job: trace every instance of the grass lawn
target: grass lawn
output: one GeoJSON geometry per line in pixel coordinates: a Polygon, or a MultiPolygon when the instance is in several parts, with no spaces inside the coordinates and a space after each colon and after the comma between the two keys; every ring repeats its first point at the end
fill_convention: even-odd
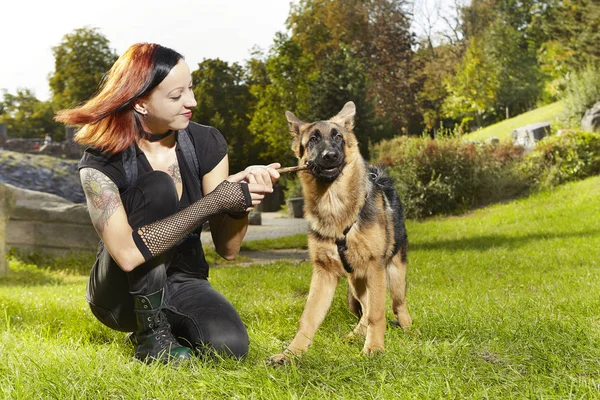
{"type": "Polygon", "coordinates": [[[463,216],[409,222],[410,253],[408,304],[415,323],[410,334],[388,326],[385,353],[370,358],[359,355],[363,343],[346,343],[342,338],[356,322],[345,306],[345,282],[340,283],[332,308],[304,359],[276,369],[265,364],[267,357],[281,350],[293,337],[305,300],[310,277],[310,264],[277,263],[266,266],[216,268],[211,271],[211,283],[233,302],[248,327],[252,347],[245,361],[201,360],[177,369],[160,365],[146,365],[132,360],[132,349],[124,340],[124,334],[105,328],[91,316],[84,299],[86,276],[71,270],[42,269],[11,258],[12,276],[0,280],[0,398],[15,399],[51,398],[104,399],[329,399],[600,398],[600,176],[510,203],[488,207],[463,216]]]}
{"type": "Polygon", "coordinates": [[[556,102],[551,104],[541,107],[506,120],[484,128],[463,136],[464,140],[485,140],[491,137],[496,137],[502,140],[511,139],[513,130],[519,127],[540,122],[550,122],[551,126],[556,124],[557,120],[564,109],[564,104],[560,102],[556,102]]]}

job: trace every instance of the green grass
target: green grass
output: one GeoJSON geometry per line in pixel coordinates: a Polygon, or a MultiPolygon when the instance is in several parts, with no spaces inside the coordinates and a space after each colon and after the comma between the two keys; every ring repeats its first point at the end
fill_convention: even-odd
{"type": "Polygon", "coordinates": [[[9,265],[16,272],[0,281],[0,398],[15,399],[49,398],[66,399],[188,399],[363,399],[600,398],[600,248],[600,176],[507,204],[491,206],[459,217],[440,218],[407,224],[410,238],[408,303],[415,325],[408,335],[390,325],[386,333],[386,353],[372,357],[360,356],[361,343],[346,343],[342,338],[356,322],[345,306],[345,283],[340,283],[331,309],[304,359],[279,369],[266,366],[266,357],[279,351],[293,338],[304,304],[310,277],[310,264],[275,263],[267,266],[218,268],[211,270],[211,283],[231,300],[245,321],[251,340],[250,352],[244,361],[219,360],[201,361],[176,369],[159,365],[145,365],[132,360],[132,350],[122,334],[101,326],[90,313],[84,299],[86,277],[73,268],[58,270],[27,264],[12,258],[9,265]]]}
{"type": "Polygon", "coordinates": [[[487,127],[468,134],[463,137],[466,140],[485,140],[492,137],[496,137],[502,140],[511,139],[513,130],[522,126],[535,123],[549,121],[551,126],[556,124],[564,109],[564,104],[560,102],[556,102],[551,104],[541,107],[487,127]]]}

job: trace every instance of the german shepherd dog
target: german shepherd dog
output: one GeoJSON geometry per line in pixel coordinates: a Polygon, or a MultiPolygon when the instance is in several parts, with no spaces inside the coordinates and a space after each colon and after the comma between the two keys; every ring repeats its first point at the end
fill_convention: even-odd
{"type": "Polygon", "coordinates": [[[282,364],[306,352],[317,330],[329,310],[339,278],[346,275],[348,282],[348,303],[351,311],[360,318],[357,327],[347,336],[365,338],[362,352],[367,355],[384,350],[386,283],[390,290],[393,310],[398,324],[407,330],[413,321],[406,306],[407,239],[401,202],[391,179],[378,168],[368,165],[360,154],[353,130],[356,109],[353,102],[348,102],[338,114],[329,120],[310,123],[304,122],[288,111],[286,115],[293,138],[291,146],[301,165],[308,164],[308,171],[299,173],[304,199],[304,216],[309,225],[308,246],[313,269],[308,297],[295,337],[284,352],[270,357],[270,364],[282,364]]]}

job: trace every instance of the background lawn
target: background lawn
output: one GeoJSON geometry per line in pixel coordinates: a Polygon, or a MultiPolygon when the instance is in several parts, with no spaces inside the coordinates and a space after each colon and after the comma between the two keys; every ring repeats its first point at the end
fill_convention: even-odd
{"type": "Polygon", "coordinates": [[[211,272],[211,283],[235,304],[248,328],[252,347],[245,361],[203,360],[178,368],[142,364],[132,359],[132,349],[124,340],[124,334],[106,329],[92,317],[84,300],[86,276],[72,268],[43,268],[11,258],[12,276],[0,280],[0,397],[14,399],[51,398],[151,399],[188,398],[290,399],[541,398],[600,398],[600,221],[600,176],[510,203],[488,207],[463,216],[408,222],[410,253],[408,305],[415,323],[410,334],[389,326],[386,335],[386,354],[368,358],[360,355],[362,343],[346,343],[342,337],[357,323],[345,306],[345,282],[340,283],[333,306],[306,357],[290,365],[278,368],[266,366],[267,357],[281,350],[293,338],[304,304],[310,277],[310,265],[281,262],[265,266],[215,268],[211,272]]]}
{"type": "Polygon", "coordinates": [[[496,137],[501,140],[511,140],[513,131],[517,128],[527,125],[542,122],[550,122],[551,126],[555,128],[560,117],[564,110],[564,104],[561,102],[556,102],[551,104],[532,110],[503,121],[478,130],[468,134],[463,137],[466,140],[485,140],[492,137],[496,137]]]}

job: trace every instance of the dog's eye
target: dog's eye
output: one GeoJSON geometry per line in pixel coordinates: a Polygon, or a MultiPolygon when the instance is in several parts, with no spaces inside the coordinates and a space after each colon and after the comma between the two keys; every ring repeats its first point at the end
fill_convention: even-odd
{"type": "Polygon", "coordinates": [[[309,142],[309,143],[313,144],[317,143],[319,139],[317,135],[314,135],[310,137],[309,142]]]}
{"type": "Polygon", "coordinates": [[[336,133],[334,136],[334,140],[338,143],[343,141],[343,135],[339,134],[341,133],[336,133]]]}

